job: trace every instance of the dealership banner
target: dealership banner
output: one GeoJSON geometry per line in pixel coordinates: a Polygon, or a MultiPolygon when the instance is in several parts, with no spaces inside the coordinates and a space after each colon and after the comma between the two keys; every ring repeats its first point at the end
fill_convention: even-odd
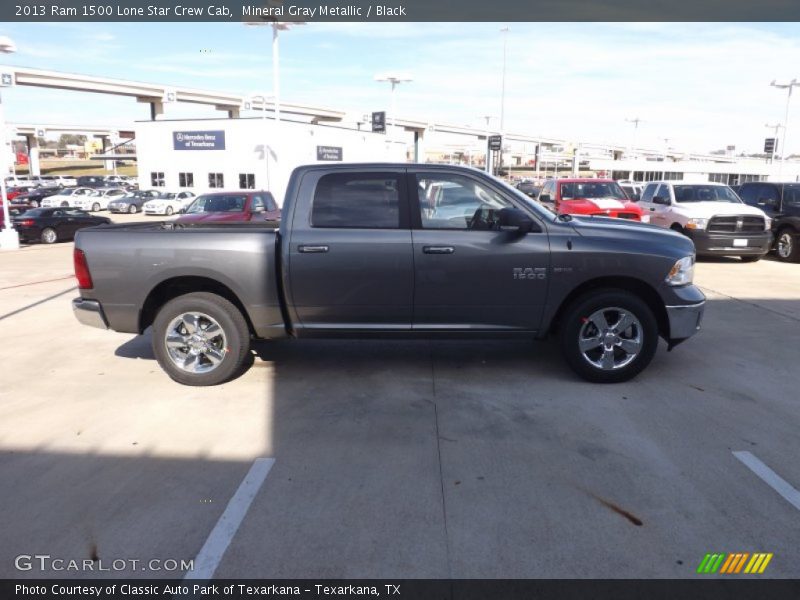
{"type": "Polygon", "coordinates": [[[33,22],[58,21],[171,21],[175,22],[296,21],[312,22],[319,21],[357,22],[362,21],[448,22],[597,21],[646,21],[743,22],[800,21],[800,3],[795,0],[770,0],[763,2],[748,0],[671,0],[667,2],[654,2],[650,0],[494,0],[490,3],[483,0],[436,1],[428,0],[403,0],[392,2],[369,0],[292,0],[265,2],[261,0],[104,0],[98,3],[87,0],[11,0],[0,3],[0,20],[33,22]]]}
{"type": "Polygon", "coordinates": [[[90,598],[106,600],[137,599],[236,600],[258,598],[317,600],[334,597],[350,600],[366,600],[378,597],[396,600],[611,600],[666,600],[721,599],[752,600],[795,600],[800,594],[800,583],[796,580],[618,580],[503,580],[408,580],[404,579],[328,580],[295,579],[285,580],[217,580],[75,579],[69,580],[29,579],[25,580],[0,580],[0,597],[4,600],[31,598],[42,600],[75,600],[90,598]]]}
{"type": "Polygon", "coordinates": [[[225,131],[221,130],[215,130],[211,131],[179,131],[173,132],[173,150],[225,150],[225,131]]]}

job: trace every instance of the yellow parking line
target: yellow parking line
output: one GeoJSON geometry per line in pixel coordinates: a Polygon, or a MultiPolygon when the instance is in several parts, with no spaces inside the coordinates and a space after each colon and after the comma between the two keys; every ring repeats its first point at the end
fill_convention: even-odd
{"type": "Polygon", "coordinates": [[[758,573],[763,573],[773,556],[773,553],[768,553],[764,561],[761,565],[759,570],[758,573]]]}

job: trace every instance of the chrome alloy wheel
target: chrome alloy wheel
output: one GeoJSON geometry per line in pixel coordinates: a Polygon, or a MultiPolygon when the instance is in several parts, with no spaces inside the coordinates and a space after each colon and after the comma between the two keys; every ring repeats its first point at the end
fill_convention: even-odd
{"type": "Polygon", "coordinates": [[[207,373],[217,368],[223,360],[227,351],[227,342],[225,334],[219,323],[206,314],[198,312],[189,312],[180,315],[171,321],[166,330],[164,341],[169,358],[179,368],[188,372],[198,374],[207,373]]]}
{"type": "Polygon", "coordinates": [[[42,234],[42,238],[45,243],[50,244],[54,243],[57,239],[57,235],[55,231],[51,228],[46,228],[42,234]]]}
{"type": "Polygon", "coordinates": [[[792,234],[788,232],[783,232],[780,236],[778,240],[777,249],[777,253],[781,259],[785,259],[789,258],[793,251],[793,247],[794,241],[792,234]]]}
{"type": "Polygon", "coordinates": [[[622,368],[631,363],[641,352],[643,345],[643,328],[638,319],[628,310],[617,307],[609,307],[598,310],[588,317],[584,319],[578,335],[578,343],[580,351],[584,359],[593,366],[601,370],[610,371],[622,368]]]}

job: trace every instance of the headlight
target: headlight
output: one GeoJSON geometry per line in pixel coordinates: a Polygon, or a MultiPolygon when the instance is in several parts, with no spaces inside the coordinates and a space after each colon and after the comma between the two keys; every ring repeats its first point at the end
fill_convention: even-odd
{"type": "Polygon", "coordinates": [[[708,223],[708,218],[692,218],[687,221],[686,228],[689,229],[693,229],[704,230],[708,223]]]}
{"type": "Polygon", "coordinates": [[[670,270],[665,280],[668,285],[675,286],[685,285],[692,283],[695,259],[694,256],[688,256],[678,260],[670,270]]]}
{"type": "Polygon", "coordinates": [[[650,215],[642,215],[641,218],[641,222],[644,223],[650,223],[650,215]]]}
{"type": "Polygon", "coordinates": [[[772,223],[772,219],[770,217],[766,217],[765,215],[765,231],[769,231],[771,228],[772,223]]]}

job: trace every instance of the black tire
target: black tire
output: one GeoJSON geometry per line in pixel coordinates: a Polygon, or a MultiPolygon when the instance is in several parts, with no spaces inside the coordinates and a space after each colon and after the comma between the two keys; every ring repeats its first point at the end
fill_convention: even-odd
{"type": "Polygon", "coordinates": [[[100,211],[100,207],[101,208],[99,203],[94,203],[91,208],[92,212],[96,212],[100,211]]]}
{"type": "Polygon", "coordinates": [[[40,238],[41,242],[47,244],[52,244],[58,242],[58,236],[56,230],[50,227],[48,227],[41,231],[40,238]]]}
{"type": "Polygon", "coordinates": [[[800,262],[800,234],[788,227],[785,227],[777,233],[775,243],[775,254],[778,260],[785,262],[800,262]]]}
{"type": "MultiPolygon", "coordinates": [[[[573,301],[563,314],[560,323],[560,344],[565,360],[576,373],[588,381],[599,383],[616,383],[626,381],[634,377],[648,365],[656,352],[658,341],[658,324],[650,307],[638,295],[619,289],[598,289],[587,293],[573,301]],[[624,331],[637,332],[641,339],[640,348],[630,362],[612,370],[606,370],[593,364],[584,355],[579,346],[579,339],[583,334],[584,326],[589,326],[589,317],[605,308],[612,314],[615,307],[630,313],[639,323],[624,331]]],[[[603,353],[604,346],[600,345],[596,349],[603,353]]],[[[602,337],[598,331],[598,338],[602,337]]]]}
{"type": "Polygon", "coordinates": [[[197,292],[180,296],[168,302],[161,308],[156,316],[153,326],[152,347],[157,360],[162,369],[176,382],[192,386],[211,386],[223,383],[238,375],[249,353],[250,339],[247,323],[238,308],[225,298],[211,293],[197,292]],[[216,321],[223,333],[226,343],[221,352],[223,357],[220,363],[210,371],[203,373],[194,373],[183,369],[174,362],[167,349],[166,338],[170,324],[181,315],[194,312],[204,314],[216,321]]]}
{"type": "Polygon", "coordinates": [[[171,206],[168,206],[165,211],[165,215],[168,216],[172,216],[173,212],[174,212],[171,206]]]}
{"type": "Polygon", "coordinates": [[[62,202],[60,206],[63,207],[69,207],[69,203],[65,201],[63,202],[62,202]]]}
{"type": "Polygon", "coordinates": [[[677,232],[682,234],[685,235],[685,231],[683,227],[679,224],[675,223],[671,225],[670,229],[677,232]]]}
{"type": "Polygon", "coordinates": [[[752,255],[748,256],[740,256],[741,261],[747,263],[752,263],[760,261],[763,257],[763,255],[757,255],[753,256],[752,255]]]}
{"type": "Polygon", "coordinates": [[[129,214],[136,214],[138,211],[138,209],[136,205],[134,204],[130,204],[128,210],[129,214]]]}

